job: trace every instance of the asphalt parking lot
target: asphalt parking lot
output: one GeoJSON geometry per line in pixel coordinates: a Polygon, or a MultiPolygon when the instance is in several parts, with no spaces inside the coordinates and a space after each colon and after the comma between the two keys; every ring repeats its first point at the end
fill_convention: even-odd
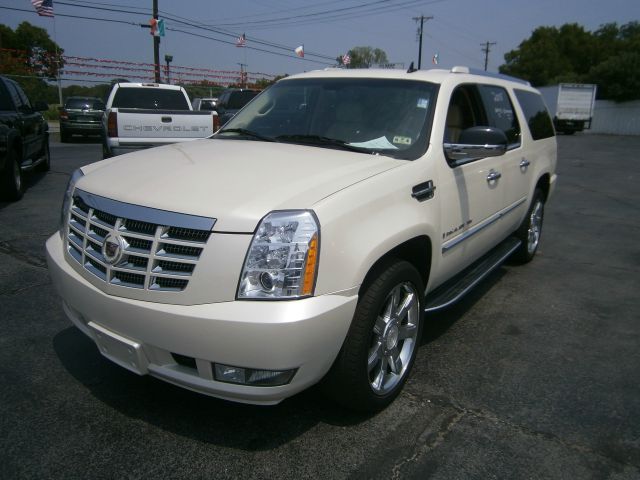
{"type": "Polygon", "coordinates": [[[559,137],[558,190],[546,209],[543,237],[538,257],[525,267],[505,266],[493,274],[462,302],[438,315],[429,315],[414,371],[403,393],[388,409],[376,415],[353,414],[326,403],[314,388],[275,407],[257,407],[234,404],[192,393],[148,377],[138,377],[102,358],[95,345],[68,322],[48,277],[43,242],[57,229],[62,194],[70,173],[80,165],[100,159],[100,145],[87,141],[70,144],[52,143],[52,172],[31,177],[24,200],[0,207],[0,478],[231,478],[254,479],[270,478],[597,479],[640,479],[640,187],[640,137],[579,135],[559,137]]]}

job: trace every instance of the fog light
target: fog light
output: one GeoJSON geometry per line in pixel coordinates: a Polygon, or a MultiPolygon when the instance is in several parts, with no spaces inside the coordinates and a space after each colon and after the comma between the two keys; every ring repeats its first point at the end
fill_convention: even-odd
{"type": "Polygon", "coordinates": [[[269,370],[262,370],[237,367],[220,364],[214,364],[215,375],[215,379],[222,382],[252,386],[281,386],[289,383],[295,373],[296,369],[279,371],[269,370]]]}

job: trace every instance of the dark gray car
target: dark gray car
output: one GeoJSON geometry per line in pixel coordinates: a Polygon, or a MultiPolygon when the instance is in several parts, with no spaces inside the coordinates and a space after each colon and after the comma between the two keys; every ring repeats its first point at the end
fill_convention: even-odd
{"type": "Polygon", "coordinates": [[[85,136],[92,135],[100,135],[102,127],[102,118],[105,106],[103,101],[96,97],[69,97],[60,111],[60,137],[62,142],[67,142],[71,140],[71,135],[76,134],[85,136]]]}

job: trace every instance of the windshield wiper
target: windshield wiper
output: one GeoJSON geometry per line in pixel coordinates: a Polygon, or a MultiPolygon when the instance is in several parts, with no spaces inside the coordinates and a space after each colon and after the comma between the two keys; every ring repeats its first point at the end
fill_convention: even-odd
{"type": "Polygon", "coordinates": [[[246,129],[242,128],[230,128],[224,129],[219,131],[216,136],[222,133],[237,133],[264,141],[271,142],[276,142],[277,140],[271,137],[260,134],[251,130],[246,129]]]}
{"type": "Polygon", "coordinates": [[[318,135],[296,134],[292,134],[288,135],[280,135],[275,137],[275,140],[281,142],[286,142],[325,146],[329,146],[362,153],[371,153],[371,150],[364,148],[350,145],[343,140],[335,139],[318,135]]]}

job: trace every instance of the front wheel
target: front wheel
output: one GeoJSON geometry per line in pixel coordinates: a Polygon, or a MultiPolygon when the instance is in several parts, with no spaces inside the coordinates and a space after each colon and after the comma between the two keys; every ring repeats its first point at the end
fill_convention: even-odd
{"type": "Polygon", "coordinates": [[[349,333],[335,362],[323,383],[325,392],[337,402],[349,408],[358,410],[377,411],[389,405],[401,391],[409,375],[415,359],[422,326],[423,310],[422,301],[423,289],[422,280],[416,269],[408,261],[394,260],[385,263],[374,272],[374,277],[364,288],[359,300],[349,333]]]}
{"type": "Polygon", "coordinates": [[[517,263],[526,263],[532,260],[536,253],[538,248],[541,236],[544,214],[544,196],[541,190],[536,187],[529,210],[523,222],[515,234],[516,238],[521,239],[521,244],[511,257],[517,263]]]}

